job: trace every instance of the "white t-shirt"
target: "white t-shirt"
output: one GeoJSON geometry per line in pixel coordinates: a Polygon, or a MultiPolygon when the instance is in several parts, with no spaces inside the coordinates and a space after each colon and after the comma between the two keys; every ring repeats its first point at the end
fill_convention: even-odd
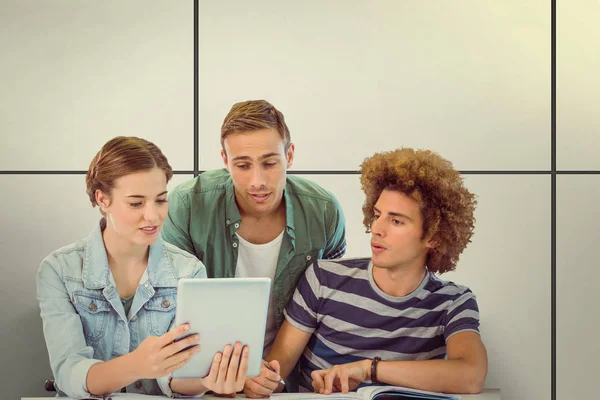
{"type": "MultiPolygon", "coordinates": [[[[274,281],[279,254],[284,232],[283,231],[272,241],[265,244],[254,244],[247,241],[238,234],[239,246],[235,277],[267,277],[274,281]]],[[[271,292],[269,302],[264,345],[263,358],[271,348],[277,332],[273,302],[273,285],[271,285],[271,292]]]]}

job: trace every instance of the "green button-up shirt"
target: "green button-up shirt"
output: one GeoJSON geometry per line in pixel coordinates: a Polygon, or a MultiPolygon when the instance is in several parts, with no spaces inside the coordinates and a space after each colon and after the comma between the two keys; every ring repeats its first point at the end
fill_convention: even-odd
{"type": "MultiPolygon", "coordinates": [[[[239,243],[235,232],[240,227],[241,217],[235,199],[233,182],[227,170],[223,169],[203,173],[191,180],[176,187],[169,195],[169,212],[164,224],[162,235],[165,240],[197,256],[206,267],[209,278],[220,277],[235,277],[239,243]]],[[[345,219],[340,205],[334,195],[315,183],[297,176],[288,175],[284,195],[286,210],[286,225],[278,259],[273,286],[273,302],[277,327],[284,321],[283,309],[291,297],[298,281],[308,266],[317,259],[328,259],[339,258],[344,255],[346,246],[345,233],[345,219]]]]}

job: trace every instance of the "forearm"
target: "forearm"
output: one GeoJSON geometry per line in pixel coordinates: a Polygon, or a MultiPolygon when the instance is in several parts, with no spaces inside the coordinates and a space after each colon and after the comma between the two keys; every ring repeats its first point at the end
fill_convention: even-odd
{"type": "Polygon", "coordinates": [[[86,385],[89,393],[96,395],[103,395],[115,392],[137,380],[142,378],[137,371],[136,365],[133,354],[131,353],[110,360],[94,364],[89,370],[86,379],[86,385]]]}
{"type": "MultiPolygon", "coordinates": [[[[281,326],[274,343],[266,358],[268,362],[275,360],[279,362],[280,369],[279,372],[281,379],[286,380],[294,368],[306,346],[310,338],[312,333],[298,328],[293,325],[286,319],[281,326]]],[[[283,389],[283,385],[280,383],[275,391],[280,393],[283,389]]]]}
{"type": "Polygon", "coordinates": [[[279,362],[280,366],[280,375],[283,380],[287,378],[292,371],[298,359],[299,358],[294,357],[294,354],[290,354],[282,351],[278,351],[274,347],[268,354],[265,358],[265,361],[269,362],[275,360],[279,362]]]}
{"type": "MultiPolygon", "coordinates": [[[[265,358],[267,362],[275,360],[279,362],[280,366],[280,378],[285,381],[291,373],[297,363],[302,351],[302,349],[290,347],[285,350],[281,347],[282,340],[280,343],[276,343],[265,358]]],[[[283,391],[285,386],[280,382],[274,392],[279,393],[283,391]]]]}
{"type": "Polygon", "coordinates": [[[288,341],[289,347],[284,348],[286,337],[281,337],[275,342],[265,359],[268,362],[275,360],[279,362],[280,366],[280,375],[281,379],[286,380],[294,368],[300,357],[304,348],[302,343],[298,344],[288,341]]]}
{"type": "Polygon", "coordinates": [[[206,392],[208,389],[202,384],[202,380],[199,378],[195,379],[175,379],[171,380],[170,387],[173,392],[183,395],[191,396],[200,394],[206,392]]]}
{"type": "MultiPolygon", "coordinates": [[[[478,393],[482,390],[486,374],[485,368],[461,359],[442,359],[438,360],[408,361],[380,361],[377,366],[377,380],[391,385],[408,387],[437,392],[454,393],[478,393]]],[[[369,379],[371,379],[369,367],[369,379]]]]}

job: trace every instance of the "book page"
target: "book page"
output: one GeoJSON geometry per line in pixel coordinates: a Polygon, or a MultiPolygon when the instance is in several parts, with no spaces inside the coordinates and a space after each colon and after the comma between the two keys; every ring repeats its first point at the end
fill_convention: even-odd
{"type": "Polygon", "coordinates": [[[435,399],[446,400],[459,400],[460,396],[456,395],[425,391],[416,389],[402,387],[396,386],[369,386],[358,389],[357,393],[365,400],[370,400],[379,393],[390,392],[410,394],[415,394],[422,395],[424,399],[430,398],[435,399]]]}
{"type": "Polygon", "coordinates": [[[351,392],[347,394],[333,393],[329,395],[325,395],[316,393],[277,393],[270,396],[272,399],[281,400],[350,400],[365,400],[360,395],[355,392],[351,392]]]}

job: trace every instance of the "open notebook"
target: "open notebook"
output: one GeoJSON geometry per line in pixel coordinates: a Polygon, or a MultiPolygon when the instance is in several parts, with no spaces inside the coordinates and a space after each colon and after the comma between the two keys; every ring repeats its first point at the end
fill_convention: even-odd
{"type": "Polygon", "coordinates": [[[328,395],[324,395],[313,393],[283,393],[270,395],[271,397],[283,400],[341,400],[347,399],[356,400],[441,400],[458,400],[461,396],[419,390],[395,386],[371,386],[358,389],[357,392],[351,392],[347,394],[335,393],[328,395]]]}

